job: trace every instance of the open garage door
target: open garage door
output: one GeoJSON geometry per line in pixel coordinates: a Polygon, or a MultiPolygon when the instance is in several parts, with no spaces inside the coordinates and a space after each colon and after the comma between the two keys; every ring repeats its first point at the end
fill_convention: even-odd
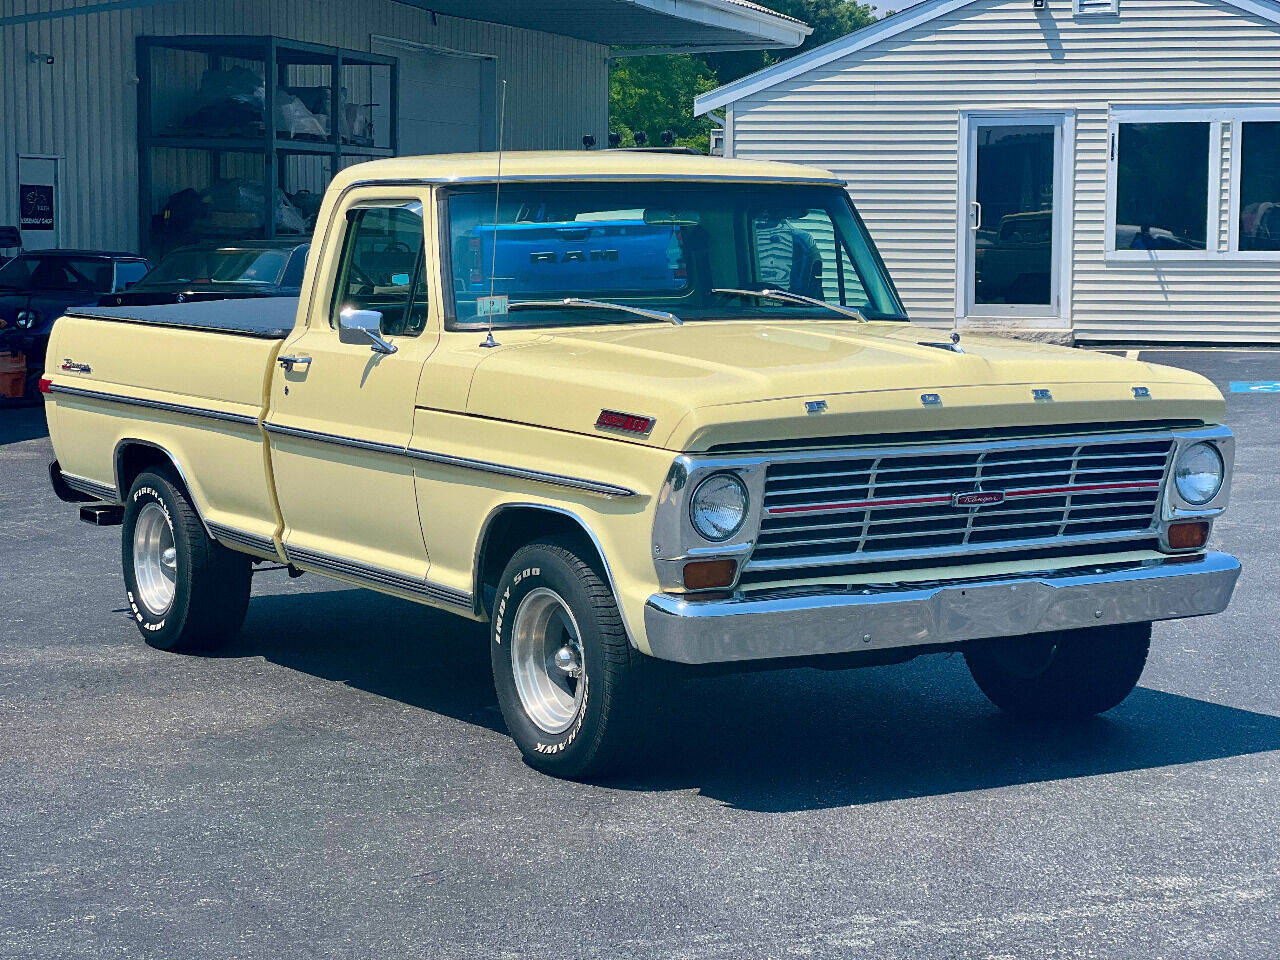
{"type": "Polygon", "coordinates": [[[411,155],[481,151],[496,148],[496,62],[494,58],[448,51],[391,39],[374,37],[372,51],[399,58],[399,97],[393,99],[388,92],[379,91],[376,99],[383,114],[398,100],[399,122],[399,154],[411,155]]]}

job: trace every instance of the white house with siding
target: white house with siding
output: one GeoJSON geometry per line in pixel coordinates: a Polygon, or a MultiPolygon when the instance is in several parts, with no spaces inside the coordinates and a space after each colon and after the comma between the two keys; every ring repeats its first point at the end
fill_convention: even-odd
{"type": "MultiPolygon", "coordinates": [[[[329,67],[298,63],[297,45],[321,46],[395,61],[397,90],[390,89],[389,70],[342,66],[342,99],[354,106],[371,104],[376,139],[364,156],[494,149],[501,82],[506,81],[505,145],[509,149],[581,149],[584,134],[606,143],[610,57],[621,55],[774,48],[800,45],[810,28],[746,0],[182,0],[0,0],[0,226],[23,224],[24,248],[87,247],[138,251],[169,199],[183,189],[199,192],[219,181],[264,184],[289,193],[322,190],[338,167],[364,159],[353,145],[331,150],[316,137],[270,146],[192,126],[207,70],[242,68],[314,89],[333,85],[329,67]],[[261,40],[281,45],[278,64],[248,56],[261,40]],[[24,220],[23,197],[40,196],[47,217],[24,220]],[[210,38],[246,41],[208,54],[193,48],[210,38]],[[153,40],[147,90],[137,52],[153,40]],[[140,131],[139,114],[145,99],[154,129],[140,131]],[[398,137],[394,147],[387,138],[395,105],[398,137]]],[[[279,91],[264,83],[267,103],[279,91]]]]}
{"type": "Polygon", "coordinates": [[[697,113],[723,111],[725,155],[813,164],[843,175],[914,317],[941,326],[1010,328],[1023,334],[1084,341],[1280,342],[1280,4],[1269,0],[926,0],[859,31],[708,93],[697,100],[697,113]]]}

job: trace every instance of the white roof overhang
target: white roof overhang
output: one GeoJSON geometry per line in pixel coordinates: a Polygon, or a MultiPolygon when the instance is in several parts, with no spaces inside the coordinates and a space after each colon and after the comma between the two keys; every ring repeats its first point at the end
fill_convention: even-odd
{"type": "Polygon", "coordinates": [[[613,46],[618,56],[658,53],[701,52],[794,47],[800,45],[813,30],[804,22],[772,11],[749,0],[399,0],[404,3],[446,15],[519,27],[613,46]]]}

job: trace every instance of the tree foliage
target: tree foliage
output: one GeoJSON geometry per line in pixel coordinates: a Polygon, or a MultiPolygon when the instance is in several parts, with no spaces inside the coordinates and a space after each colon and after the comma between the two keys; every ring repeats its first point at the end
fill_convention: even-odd
{"type": "Polygon", "coordinates": [[[711,89],[857,30],[875,21],[879,15],[875,6],[855,0],[763,0],[763,6],[807,22],[814,31],[801,47],[787,50],[747,51],[720,54],[625,58],[613,60],[610,79],[611,129],[623,135],[625,144],[632,144],[634,131],[645,131],[651,143],[658,144],[663,131],[671,130],[676,136],[676,143],[707,151],[710,125],[709,119],[693,117],[693,98],[711,89]]]}

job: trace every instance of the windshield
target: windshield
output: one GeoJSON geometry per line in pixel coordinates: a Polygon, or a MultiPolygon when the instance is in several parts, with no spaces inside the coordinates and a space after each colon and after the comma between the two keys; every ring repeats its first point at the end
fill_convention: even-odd
{"type": "Polygon", "coordinates": [[[106,293],[112,290],[114,279],[113,261],[103,259],[77,258],[62,256],[22,256],[0,267],[0,290],[23,291],[39,290],[94,293],[106,293]]]}
{"type": "Polygon", "coordinates": [[[140,289],[177,284],[224,284],[269,285],[277,283],[291,251],[284,249],[243,249],[226,248],[214,250],[180,250],[165,258],[135,289],[140,289]]]}
{"type": "MultiPolygon", "coordinates": [[[[495,223],[495,193],[493,185],[451,192],[447,199],[454,315],[457,325],[487,325],[489,317],[477,317],[477,300],[492,293],[509,297],[512,304],[546,303],[562,299],[599,301],[671,313],[686,321],[732,319],[842,319],[820,304],[750,296],[752,290],[782,291],[856,309],[869,319],[905,320],[904,312],[872,244],[842,188],[707,182],[703,183],[503,184],[495,223]]],[[[588,308],[581,304],[516,310],[493,318],[495,326],[558,326],[575,324],[644,322],[646,318],[609,308],[588,308]]]]}

